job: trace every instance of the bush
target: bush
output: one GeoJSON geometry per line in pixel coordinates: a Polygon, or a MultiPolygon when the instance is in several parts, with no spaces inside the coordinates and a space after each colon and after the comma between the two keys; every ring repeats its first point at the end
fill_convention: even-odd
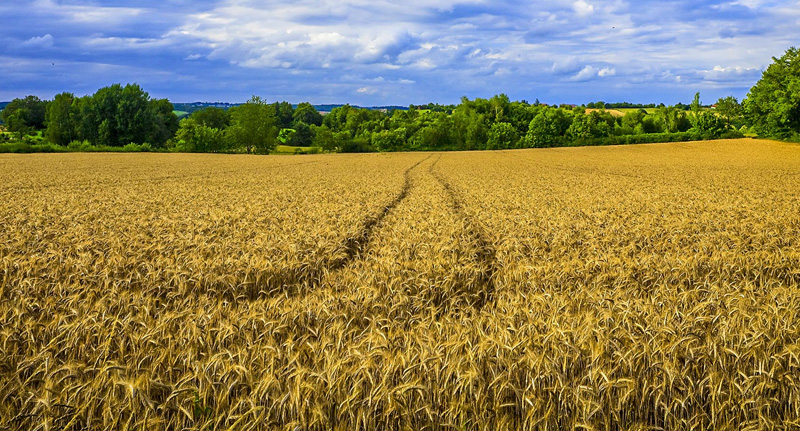
{"type": "Polygon", "coordinates": [[[721,139],[739,139],[744,137],[743,133],[737,130],[729,130],[724,132],[718,137],[721,139]]]}
{"type": "Polygon", "coordinates": [[[148,143],[138,144],[130,143],[121,148],[123,152],[149,152],[153,151],[152,146],[148,143]]]}
{"type": "Polygon", "coordinates": [[[78,141],[77,140],[69,143],[67,147],[70,151],[74,151],[87,152],[92,151],[94,148],[92,144],[88,140],[78,141]]]}
{"type": "Polygon", "coordinates": [[[43,144],[32,144],[23,141],[23,142],[0,143],[0,153],[45,153],[66,152],[67,148],[56,145],[47,143],[43,144]]]}

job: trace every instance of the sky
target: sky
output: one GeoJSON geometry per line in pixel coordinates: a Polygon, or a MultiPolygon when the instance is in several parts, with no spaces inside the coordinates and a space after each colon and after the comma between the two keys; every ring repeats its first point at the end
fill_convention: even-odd
{"type": "Polygon", "coordinates": [[[115,0],[0,0],[0,101],[33,94],[47,100],[64,90],[81,96],[115,83],[139,83],[151,96],[179,102],[243,102],[255,94],[271,101],[356,104],[363,106],[456,103],[464,96],[471,99],[505,93],[513,100],[582,104],[594,101],[674,104],[690,102],[696,91],[707,105],[724,96],[744,97],[768,65],[791,46],[800,44],[800,0],[784,1],[754,0],[722,1],[688,0],[560,0],[550,1],[476,0],[115,0]]]}

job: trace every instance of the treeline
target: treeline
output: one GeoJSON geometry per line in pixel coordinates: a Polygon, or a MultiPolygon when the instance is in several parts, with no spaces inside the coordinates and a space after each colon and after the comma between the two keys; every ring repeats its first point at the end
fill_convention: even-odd
{"type": "Polygon", "coordinates": [[[162,148],[171,140],[178,129],[178,121],[173,112],[173,106],[167,99],[153,99],[136,84],[123,86],[116,84],[101,89],[91,96],[78,97],[70,93],[60,93],[51,101],[43,101],[34,96],[13,100],[2,112],[2,120],[11,137],[4,134],[5,139],[14,138],[28,144],[48,144],[66,147],[72,146],[121,147],[130,144],[155,148],[162,148]]]}
{"type": "Polygon", "coordinates": [[[243,104],[227,109],[211,107],[193,112],[189,117],[179,121],[173,113],[173,105],[165,99],[152,99],[136,84],[124,86],[115,85],[101,89],[92,96],[78,97],[68,93],[59,94],[51,101],[42,101],[33,96],[12,101],[2,114],[8,130],[31,144],[48,144],[81,151],[118,148],[191,152],[226,152],[269,153],[281,144],[296,147],[307,147],[310,151],[353,152],[420,150],[475,150],[611,144],[701,139],[737,135],[742,119],[738,103],[733,99],[735,112],[728,116],[702,109],[697,96],[691,110],[664,106],[651,110],[635,109],[617,117],[602,109],[587,111],[587,106],[570,106],[552,107],[537,102],[513,101],[503,94],[487,99],[462,99],[459,105],[439,105],[411,106],[406,110],[379,110],[353,107],[349,105],[337,107],[323,117],[309,102],[295,106],[287,102],[269,103],[255,96],[243,104]]]}
{"type": "Polygon", "coordinates": [[[652,114],[642,110],[634,110],[618,118],[603,110],[587,111],[585,107],[554,107],[511,100],[503,94],[487,99],[463,100],[450,112],[435,110],[420,110],[413,107],[406,111],[396,111],[384,114],[345,107],[335,109],[325,117],[322,126],[314,129],[313,144],[321,148],[344,151],[449,150],[473,150],[523,148],[614,143],[652,142],[646,135],[656,135],[665,140],[682,140],[712,138],[723,136],[739,136],[740,116],[725,117],[697,106],[689,112],[672,107],[657,108],[652,114]]]}
{"type": "Polygon", "coordinates": [[[52,101],[43,101],[33,96],[13,101],[1,111],[6,130],[0,136],[11,144],[0,144],[0,151],[69,150],[160,150],[165,151],[270,153],[282,144],[309,151],[346,152],[421,150],[472,150],[662,142],[742,136],[742,132],[753,132],[761,136],[800,140],[800,51],[791,47],[783,57],[775,59],[741,105],[735,97],[720,98],[709,110],[701,104],[698,92],[690,104],[669,106],[593,103],[582,106],[548,106],[539,102],[513,101],[503,94],[487,99],[462,99],[458,105],[413,105],[406,109],[365,109],[348,105],[336,107],[324,116],[308,102],[294,106],[287,102],[269,103],[255,96],[245,103],[228,109],[202,108],[180,122],[173,112],[174,106],[166,99],[153,99],[137,85],[114,85],[99,90],[92,96],[77,97],[69,93],[58,94],[52,101]],[[627,109],[624,115],[614,115],[605,108],[627,109]]]}

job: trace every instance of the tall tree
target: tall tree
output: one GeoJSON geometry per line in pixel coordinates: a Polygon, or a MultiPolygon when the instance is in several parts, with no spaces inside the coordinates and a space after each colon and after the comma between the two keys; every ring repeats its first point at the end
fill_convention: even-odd
{"type": "Polygon", "coordinates": [[[462,104],[457,107],[452,114],[453,126],[453,137],[457,147],[468,150],[479,149],[484,149],[487,143],[487,137],[488,129],[485,116],[473,108],[475,102],[469,102],[466,98],[462,98],[462,104]]]}
{"type": "Polygon", "coordinates": [[[78,137],[78,129],[75,123],[76,115],[74,102],[75,98],[74,94],[65,92],[55,96],[54,100],[47,104],[45,124],[47,128],[45,134],[48,141],[58,145],[67,145],[78,137]]]}
{"type": "Polygon", "coordinates": [[[571,120],[565,115],[563,110],[559,108],[544,108],[537,114],[531,122],[525,138],[525,144],[529,147],[546,147],[559,146],[563,144],[565,134],[571,124],[571,120]]]}
{"type": "Polygon", "coordinates": [[[267,153],[277,147],[277,139],[280,127],[274,105],[269,105],[258,96],[254,96],[244,104],[231,109],[231,125],[226,130],[226,135],[232,148],[243,148],[248,152],[267,153]]]}
{"type": "Polygon", "coordinates": [[[305,123],[301,122],[296,122],[294,125],[294,132],[291,137],[289,144],[293,146],[307,147],[312,145],[314,136],[310,126],[305,123]]]}
{"type": "Polygon", "coordinates": [[[800,133],[800,50],[791,46],[781,58],[773,58],[773,63],[764,71],[761,78],[749,92],[744,102],[745,116],[759,135],[777,137],[786,137],[800,133]]]}
{"type": "Polygon", "coordinates": [[[742,107],[736,98],[732,96],[721,98],[717,101],[716,111],[723,120],[724,120],[726,127],[730,128],[732,123],[742,117],[743,112],[742,107]]]}
{"type": "Polygon", "coordinates": [[[149,102],[149,108],[153,116],[153,123],[150,130],[149,142],[156,147],[162,147],[167,141],[173,137],[178,129],[179,125],[178,117],[174,113],[174,106],[168,99],[154,99],[149,102]]]}
{"type": "Polygon", "coordinates": [[[323,117],[310,103],[304,102],[298,105],[294,112],[293,117],[293,122],[296,123],[300,122],[304,123],[308,125],[312,125],[321,126],[323,122],[323,117]]]}
{"type": "Polygon", "coordinates": [[[294,109],[290,103],[285,101],[281,102],[275,102],[273,105],[276,117],[278,123],[278,127],[283,128],[291,128],[293,120],[294,113],[294,109]]]}
{"type": "Polygon", "coordinates": [[[654,115],[658,122],[660,122],[664,132],[671,133],[686,131],[692,127],[693,125],[686,115],[685,111],[678,108],[670,106],[671,107],[661,107],[657,109],[654,115]]]}
{"type": "Polygon", "coordinates": [[[205,126],[222,130],[229,126],[230,122],[230,115],[229,111],[215,107],[209,107],[196,111],[191,114],[190,118],[205,126]]]}
{"type": "Polygon", "coordinates": [[[151,107],[149,95],[142,88],[136,84],[130,84],[122,88],[121,98],[117,107],[116,114],[116,123],[119,128],[118,132],[118,145],[126,145],[130,143],[141,144],[147,142],[151,136],[153,129],[158,123],[156,114],[151,107]]]}

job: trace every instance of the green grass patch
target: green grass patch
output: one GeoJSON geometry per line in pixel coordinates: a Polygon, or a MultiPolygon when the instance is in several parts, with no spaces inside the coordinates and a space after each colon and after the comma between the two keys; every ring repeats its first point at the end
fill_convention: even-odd
{"type": "Polygon", "coordinates": [[[612,108],[614,109],[621,112],[626,113],[630,112],[639,111],[640,109],[644,109],[648,114],[652,114],[658,109],[656,108],[612,108]]]}
{"type": "Polygon", "coordinates": [[[301,147],[285,145],[278,145],[272,153],[275,154],[313,154],[319,152],[318,147],[301,147]]]}

